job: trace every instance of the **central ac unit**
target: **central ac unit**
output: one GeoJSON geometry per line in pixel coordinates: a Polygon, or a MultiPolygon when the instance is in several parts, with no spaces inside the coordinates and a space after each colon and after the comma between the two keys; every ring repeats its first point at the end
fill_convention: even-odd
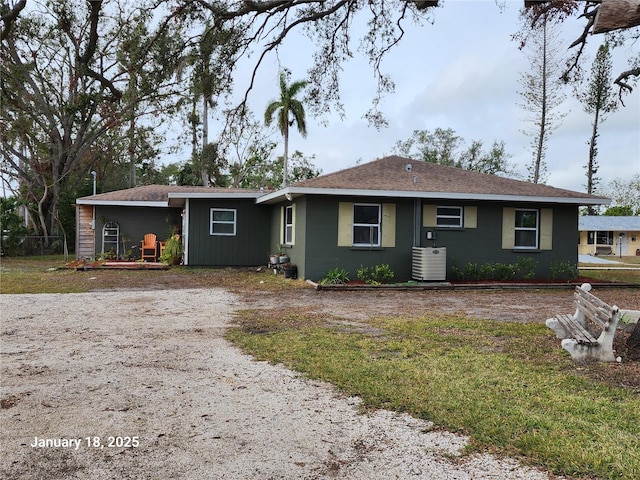
{"type": "Polygon", "coordinates": [[[412,277],[414,280],[429,281],[441,281],[446,279],[446,247],[437,248],[419,247],[412,247],[412,277]]]}

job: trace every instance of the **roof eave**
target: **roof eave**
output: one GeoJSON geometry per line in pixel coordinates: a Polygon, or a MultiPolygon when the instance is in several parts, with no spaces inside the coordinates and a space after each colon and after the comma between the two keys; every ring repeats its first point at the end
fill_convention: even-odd
{"type": "Polygon", "coordinates": [[[220,199],[222,198],[227,199],[231,198],[234,199],[250,199],[255,200],[265,194],[261,192],[235,192],[172,192],[168,194],[168,204],[172,207],[183,207],[188,199],[220,199]]]}
{"type": "Polygon", "coordinates": [[[172,192],[168,193],[168,199],[201,199],[224,198],[245,198],[252,199],[259,198],[265,194],[261,192],[239,192],[236,191],[232,192],[172,192]]]}
{"type": "Polygon", "coordinates": [[[168,201],[138,201],[116,200],[93,200],[84,198],[86,199],[77,199],[75,203],[78,205],[107,206],[115,206],[138,207],[144,207],[165,208],[169,206],[168,201]]]}
{"type": "Polygon", "coordinates": [[[483,194],[448,192],[408,191],[382,190],[355,189],[319,188],[295,187],[289,187],[264,195],[257,199],[256,203],[273,203],[288,200],[287,195],[292,198],[297,196],[306,195],[358,196],[380,197],[387,198],[393,197],[398,198],[423,198],[449,200],[463,200],[504,201],[538,203],[555,203],[579,205],[610,205],[611,199],[595,197],[591,198],[575,197],[541,196],[512,195],[502,194],[483,194]]]}

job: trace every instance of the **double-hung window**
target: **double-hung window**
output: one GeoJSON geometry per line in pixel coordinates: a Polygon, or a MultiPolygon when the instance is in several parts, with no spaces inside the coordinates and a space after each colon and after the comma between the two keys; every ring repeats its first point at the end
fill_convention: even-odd
{"type": "Polygon", "coordinates": [[[463,225],[463,208],[454,206],[453,207],[447,206],[438,206],[436,210],[436,227],[461,228],[463,225]]]}
{"type": "Polygon", "coordinates": [[[211,208],[210,213],[210,235],[221,236],[232,236],[236,235],[236,209],[215,208],[211,208]]]}
{"type": "Polygon", "coordinates": [[[353,204],[353,246],[380,246],[381,214],[381,206],[378,204],[353,204]]]}
{"type": "Polygon", "coordinates": [[[284,244],[289,245],[293,245],[293,205],[289,205],[285,207],[284,214],[284,233],[283,231],[284,244]]]}
{"type": "Polygon", "coordinates": [[[515,231],[514,248],[532,249],[538,249],[539,229],[539,214],[538,210],[520,209],[515,209],[515,231]]]}

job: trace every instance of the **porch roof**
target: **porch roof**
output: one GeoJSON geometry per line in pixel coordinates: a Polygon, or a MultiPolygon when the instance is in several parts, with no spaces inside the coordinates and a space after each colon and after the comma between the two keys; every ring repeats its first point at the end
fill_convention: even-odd
{"type": "Polygon", "coordinates": [[[256,198],[265,193],[258,190],[218,188],[195,186],[157,185],[149,185],[103,193],[80,198],[76,200],[76,204],[81,205],[121,206],[176,207],[183,205],[186,198],[256,198]]]}
{"type": "Polygon", "coordinates": [[[640,215],[636,216],[579,216],[579,231],[606,231],[627,232],[631,231],[640,232],[640,215]]]}

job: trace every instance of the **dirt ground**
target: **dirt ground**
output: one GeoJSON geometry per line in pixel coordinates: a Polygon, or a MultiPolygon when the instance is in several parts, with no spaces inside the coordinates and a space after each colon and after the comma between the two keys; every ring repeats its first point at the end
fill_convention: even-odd
{"type": "MultiPolygon", "coordinates": [[[[572,311],[571,291],[504,291],[320,292],[310,289],[298,289],[286,299],[264,291],[234,295],[220,288],[208,289],[103,291],[79,294],[0,295],[1,318],[0,477],[8,479],[205,479],[318,479],[325,478],[372,479],[550,479],[546,472],[523,467],[513,460],[481,455],[458,458],[466,438],[432,429],[429,423],[384,411],[369,415],[357,414],[358,399],[345,397],[326,384],[305,379],[281,367],[255,361],[223,340],[224,331],[233,321],[233,311],[246,308],[285,308],[289,305],[312,309],[355,321],[386,314],[421,315],[429,312],[462,313],[472,316],[506,321],[541,322],[555,313],[572,311]]],[[[603,289],[598,296],[623,308],[640,308],[640,290],[603,289]]]]}

